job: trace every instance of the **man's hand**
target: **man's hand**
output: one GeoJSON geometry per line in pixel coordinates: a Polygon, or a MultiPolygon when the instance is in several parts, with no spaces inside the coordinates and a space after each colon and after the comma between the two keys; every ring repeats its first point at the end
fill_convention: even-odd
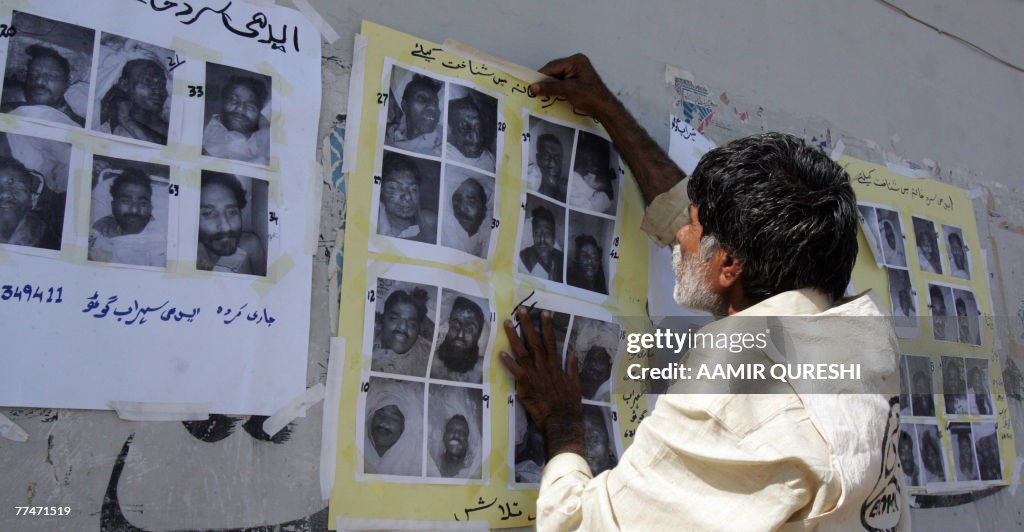
{"type": "Polygon", "coordinates": [[[566,371],[562,370],[552,325],[551,311],[543,311],[541,319],[543,339],[539,334],[526,309],[519,308],[518,316],[522,331],[522,339],[516,332],[515,327],[509,319],[503,324],[516,358],[505,352],[500,353],[502,361],[515,379],[517,386],[517,397],[530,417],[545,436],[548,460],[563,451],[584,455],[584,438],[578,356],[574,351],[567,356],[566,371]]]}
{"type": "Polygon", "coordinates": [[[600,120],[614,107],[615,98],[603,82],[586,55],[578,53],[569,57],[551,61],[539,70],[540,73],[556,78],[556,80],[540,82],[531,85],[530,89],[534,94],[565,97],[578,111],[594,116],[600,120]]]}

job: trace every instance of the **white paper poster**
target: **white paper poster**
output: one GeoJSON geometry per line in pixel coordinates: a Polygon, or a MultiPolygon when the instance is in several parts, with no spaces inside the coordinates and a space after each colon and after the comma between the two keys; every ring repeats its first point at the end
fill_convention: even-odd
{"type": "Polygon", "coordinates": [[[320,93],[320,36],[300,13],[287,9],[234,2],[88,2],[63,1],[31,2],[0,8],[0,58],[5,73],[0,102],[0,320],[8,340],[1,356],[0,405],[106,409],[109,401],[207,404],[213,413],[269,415],[304,390],[308,339],[312,241],[319,207],[311,202],[319,177],[314,164],[320,93]]]}

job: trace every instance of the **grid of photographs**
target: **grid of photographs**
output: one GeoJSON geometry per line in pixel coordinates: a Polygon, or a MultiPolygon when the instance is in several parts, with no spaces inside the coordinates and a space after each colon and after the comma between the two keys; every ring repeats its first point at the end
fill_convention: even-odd
{"type": "MultiPolygon", "coordinates": [[[[616,358],[621,344],[622,328],[607,315],[596,311],[593,317],[579,314],[580,305],[570,303],[553,295],[533,293],[519,304],[528,308],[532,323],[539,324],[543,310],[551,310],[557,348],[564,368],[569,353],[575,351],[578,357],[586,446],[586,459],[594,475],[616,466],[622,451],[621,440],[618,436],[618,420],[611,393],[616,358]]],[[[534,487],[539,484],[545,461],[545,445],[543,436],[518,401],[512,399],[510,457],[509,465],[512,470],[511,485],[515,487],[534,487]]]]}
{"type": "Polygon", "coordinates": [[[545,281],[549,289],[600,301],[613,285],[617,242],[615,235],[616,219],[622,205],[620,189],[623,165],[609,140],[593,132],[557,123],[524,113],[524,124],[528,124],[529,132],[523,134],[523,162],[522,177],[525,189],[521,204],[518,272],[545,281]]]}
{"type": "MultiPolygon", "coordinates": [[[[476,282],[450,273],[421,267],[392,264],[383,272],[368,279],[364,339],[367,362],[360,400],[357,441],[362,442],[361,478],[405,483],[478,484],[487,481],[484,455],[489,447],[489,387],[483,380],[495,335],[493,301],[480,292],[476,282]],[[431,279],[435,284],[425,284],[413,280],[431,279]]],[[[371,269],[382,269],[384,263],[372,263],[371,269]]]]}
{"type": "Polygon", "coordinates": [[[928,306],[930,311],[933,336],[935,340],[981,346],[981,334],[980,311],[974,293],[967,288],[933,282],[929,282],[928,287],[928,306]]]}
{"type": "Polygon", "coordinates": [[[496,216],[496,206],[500,204],[496,179],[500,166],[505,127],[501,113],[500,98],[466,82],[425,73],[411,67],[389,61],[385,63],[382,86],[389,88],[378,96],[381,139],[376,166],[371,214],[373,233],[387,243],[370,238],[370,251],[395,250],[407,256],[426,257],[438,262],[454,265],[492,257],[500,222],[496,216]]]}
{"type": "MultiPolygon", "coordinates": [[[[183,194],[172,175],[170,163],[161,165],[159,149],[182,139],[171,118],[174,70],[186,60],[164,47],[15,10],[11,23],[19,29],[9,40],[0,111],[27,120],[67,128],[84,128],[92,134],[121,142],[111,149],[128,157],[93,154],[82,163],[69,143],[15,133],[0,133],[0,193],[13,199],[0,205],[0,244],[18,246],[15,250],[57,258],[65,238],[74,238],[75,228],[65,226],[66,212],[73,212],[75,202],[88,206],[88,261],[96,264],[162,270],[176,258],[200,270],[266,277],[273,211],[267,179],[203,170],[198,195],[183,194]],[[89,198],[69,199],[69,179],[77,165],[84,163],[91,177],[89,198]],[[178,212],[197,224],[195,257],[178,257],[179,247],[189,253],[192,247],[179,242],[178,212]],[[179,195],[193,200],[186,203],[171,200],[179,195]]],[[[271,77],[227,66],[207,63],[202,154],[266,167],[269,159],[271,77]]]]}
{"type": "Polygon", "coordinates": [[[934,483],[997,481],[1002,480],[1002,467],[1000,462],[994,398],[989,384],[989,360],[968,357],[942,356],[938,372],[930,356],[902,355],[901,360],[901,435],[899,445],[899,455],[907,487],[922,487],[934,483]],[[946,418],[954,420],[944,429],[939,427],[936,405],[940,396],[946,418]],[[950,469],[946,469],[941,438],[949,438],[952,450],[950,469]]]}
{"type": "Polygon", "coordinates": [[[885,206],[861,202],[858,207],[861,224],[876,255],[876,261],[885,268],[888,280],[891,309],[897,336],[901,338],[917,338],[919,331],[917,293],[914,287],[908,266],[905,243],[906,239],[899,212],[885,206]]]}

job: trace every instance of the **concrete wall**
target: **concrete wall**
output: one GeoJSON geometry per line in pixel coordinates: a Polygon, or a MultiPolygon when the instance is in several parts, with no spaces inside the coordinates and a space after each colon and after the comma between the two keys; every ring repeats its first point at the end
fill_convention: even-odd
{"type": "MultiPolygon", "coordinates": [[[[1000,329],[1001,354],[1024,369],[1024,287],[1024,170],[1020,169],[1024,111],[1024,74],[925,26],[875,0],[839,1],[792,0],[783,2],[654,0],[645,2],[581,1],[362,1],[311,0],[342,38],[324,49],[324,105],[320,132],[327,139],[344,120],[353,37],[363,17],[439,43],[449,36],[521,65],[538,68],[551,58],[582,51],[590,55],[608,84],[663,145],[667,142],[668,116],[678,95],[663,81],[666,63],[689,71],[710,90],[718,107],[706,133],[718,143],[765,128],[845,142],[849,154],[877,162],[909,160],[933,168],[936,178],[976,191],[975,209],[987,252],[997,315],[1007,316],[1000,329]]],[[[298,530],[319,530],[325,526],[317,479],[321,412],[319,405],[293,424],[287,437],[270,441],[243,418],[217,418],[202,424],[124,422],[107,412],[0,409],[31,434],[27,444],[0,440],[0,499],[9,507],[0,511],[0,530],[235,529],[271,524],[298,530]],[[71,518],[14,518],[13,505],[72,506],[71,518]]],[[[1020,0],[901,0],[894,3],[924,21],[974,43],[1018,66],[1024,64],[1024,3],[1020,0]]],[[[320,248],[315,263],[308,384],[324,380],[328,341],[336,312],[337,249],[344,217],[343,182],[325,179],[320,248]]],[[[1002,489],[970,503],[914,512],[915,529],[1022,529],[1024,493],[1002,489]]],[[[1022,394],[1010,378],[1007,382],[1020,456],[1024,432],[1022,394]]],[[[329,163],[334,149],[322,153],[322,162],[329,163]]]]}

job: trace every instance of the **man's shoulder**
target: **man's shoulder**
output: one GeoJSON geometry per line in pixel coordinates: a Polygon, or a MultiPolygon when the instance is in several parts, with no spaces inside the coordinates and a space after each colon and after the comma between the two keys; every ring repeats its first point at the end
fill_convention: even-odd
{"type": "Polygon", "coordinates": [[[95,221],[92,228],[104,237],[112,237],[119,236],[120,232],[120,228],[112,215],[107,215],[95,221]]]}

